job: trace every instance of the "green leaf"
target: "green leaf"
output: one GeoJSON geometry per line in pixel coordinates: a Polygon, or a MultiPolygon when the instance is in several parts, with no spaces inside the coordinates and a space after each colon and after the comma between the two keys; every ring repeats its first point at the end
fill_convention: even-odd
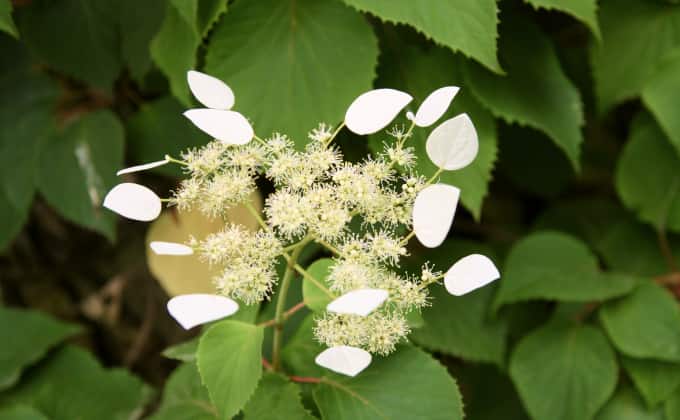
{"type": "Polygon", "coordinates": [[[494,74],[469,61],[464,67],[467,83],[476,97],[484,105],[495,115],[511,123],[530,126],[546,133],[567,156],[575,170],[580,170],[580,146],[583,139],[580,128],[584,121],[580,94],[574,85],[567,77],[561,67],[553,45],[533,22],[516,15],[506,17],[501,26],[500,54],[508,75],[503,76],[494,74]]]}
{"type": "Polygon", "coordinates": [[[140,80],[151,67],[151,58],[149,52],[151,40],[160,28],[164,17],[165,0],[145,0],[141,2],[137,0],[116,0],[118,23],[118,29],[120,33],[120,52],[123,60],[128,66],[134,79],[140,80]]]}
{"type": "Polygon", "coordinates": [[[0,409],[0,420],[50,420],[33,407],[26,405],[20,404],[0,409]]]}
{"type": "Polygon", "coordinates": [[[431,350],[460,357],[474,361],[489,362],[501,365],[504,357],[507,331],[507,321],[490,319],[488,310],[495,291],[493,287],[487,287],[460,297],[451,296],[441,287],[431,288],[432,305],[423,310],[424,326],[411,332],[410,338],[418,344],[431,350]]]}
{"type": "Polygon", "coordinates": [[[236,2],[214,29],[206,58],[206,72],[226,81],[236,93],[236,109],[253,120],[256,133],[261,136],[267,136],[275,130],[291,136],[299,146],[306,143],[306,134],[320,122],[335,124],[343,118],[346,109],[354,98],[371,87],[378,53],[376,40],[370,26],[361,15],[338,2],[330,0],[263,0],[255,2],[236,2]]]}
{"type": "Polygon", "coordinates": [[[162,354],[164,357],[185,362],[194,362],[196,359],[196,355],[198,348],[200,337],[197,337],[186,341],[169,347],[163,350],[162,354]]]}
{"type": "Polygon", "coordinates": [[[198,367],[203,382],[208,389],[211,401],[218,409],[222,418],[230,418],[238,413],[244,406],[255,390],[262,374],[261,356],[263,335],[263,329],[254,325],[236,321],[227,320],[215,324],[208,329],[200,339],[197,356],[198,367]]]}
{"type": "Polygon", "coordinates": [[[665,404],[664,409],[666,416],[666,420],[680,420],[680,388],[673,395],[665,404]]]}
{"type": "Polygon", "coordinates": [[[657,125],[648,114],[641,114],[633,121],[630,137],[619,158],[616,174],[616,185],[617,191],[624,205],[637,213],[640,219],[653,225],[659,229],[666,228],[680,232],[680,172],[676,169],[680,167],[680,158],[657,125]]]}
{"type": "Polygon", "coordinates": [[[646,82],[642,91],[642,98],[645,104],[653,114],[661,127],[676,150],[678,156],[680,156],[680,124],[673,112],[680,104],[680,100],[672,92],[677,92],[680,87],[680,48],[675,48],[665,55],[648,81],[646,82]]]}
{"type": "Polygon", "coordinates": [[[568,14],[581,21],[586,24],[596,38],[601,38],[600,32],[597,19],[597,4],[596,0],[525,0],[525,1],[538,9],[557,10],[568,14]]]}
{"type": "Polygon", "coordinates": [[[0,0],[0,31],[3,31],[11,35],[16,38],[18,37],[18,33],[13,21],[12,16],[12,4],[10,0],[0,0]]]}
{"type": "Polygon", "coordinates": [[[674,298],[663,288],[652,282],[648,281],[637,287],[633,293],[621,299],[605,304],[600,311],[600,319],[607,332],[614,344],[623,354],[638,358],[649,358],[665,361],[680,362],[680,310],[674,298]]]}
{"type": "Polygon", "coordinates": [[[26,367],[33,364],[43,358],[51,348],[78,332],[79,328],[59,321],[38,312],[0,307],[0,325],[4,325],[0,330],[0,340],[3,344],[0,350],[0,391],[13,385],[19,380],[22,370],[26,367]]]}
{"type": "Polygon", "coordinates": [[[599,111],[603,113],[615,105],[638,96],[657,67],[660,60],[669,49],[680,42],[680,32],[675,29],[680,23],[680,8],[668,5],[660,1],[634,0],[600,0],[600,25],[602,33],[602,43],[593,43],[591,51],[591,60],[599,111]]]}
{"type": "Polygon", "coordinates": [[[614,396],[603,408],[597,415],[596,420],[664,420],[664,416],[662,410],[648,411],[641,400],[639,396],[631,387],[625,386],[618,390],[614,396]]]}
{"type": "Polygon", "coordinates": [[[315,357],[325,349],[320,345],[314,336],[313,330],[314,324],[314,317],[311,313],[303,320],[298,328],[289,340],[285,344],[282,350],[282,360],[287,369],[297,376],[321,376],[327,372],[315,363],[315,357]]]}
{"type": "Polygon", "coordinates": [[[129,418],[140,411],[149,399],[149,388],[140,380],[121,369],[103,369],[91,354],[77,347],[65,346],[29,373],[19,385],[0,395],[0,406],[15,403],[30,404],[51,419],[94,419],[129,418]]]}
{"type": "Polygon", "coordinates": [[[562,233],[545,231],[531,234],[516,243],[507,257],[495,302],[496,309],[504,304],[535,299],[557,300],[571,302],[583,302],[608,299],[628,293],[635,286],[635,277],[610,273],[601,273],[598,268],[597,259],[580,240],[562,233]]]}
{"type": "Polygon", "coordinates": [[[617,367],[614,353],[602,331],[590,326],[576,326],[548,324],[526,336],[519,342],[511,357],[509,369],[510,375],[517,388],[527,410],[535,420],[552,420],[591,419],[602,405],[607,401],[614,391],[617,380],[617,367]]]}
{"type": "Polygon", "coordinates": [[[290,382],[283,376],[273,373],[267,373],[263,377],[258,386],[255,393],[244,408],[243,412],[245,420],[253,419],[256,420],[286,420],[291,419],[310,420],[315,419],[303,406],[300,397],[300,387],[296,384],[290,382]]]}
{"type": "MultiPolygon", "coordinates": [[[[460,65],[452,53],[444,48],[432,48],[425,50],[417,46],[407,45],[398,43],[382,50],[380,63],[378,84],[383,87],[402,89],[415,97],[414,102],[410,105],[415,113],[417,106],[435,89],[448,85],[464,85],[459,69],[460,65]],[[401,71],[393,71],[397,67],[401,71]]],[[[483,200],[486,195],[497,153],[497,141],[496,124],[493,116],[476,101],[469,90],[463,89],[455,98],[449,111],[439,120],[440,124],[449,117],[465,112],[469,114],[478,132],[479,144],[479,153],[474,162],[466,168],[456,171],[447,171],[441,174],[440,178],[442,182],[454,185],[461,189],[461,200],[464,206],[472,212],[476,219],[480,217],[483,200]]],[[[428,178],[434,174],[439,168],[430,161],[425,149],[426,139],[430,130],[416,128],[407,145],[414,147],[418,162],[416,170],[428,178]]],[[[384,135],[372,135],[369,144],[373,152],[382,151],[384,135]]],[[[407,123],[406,119],[401,119],[397,122],[407,123]]]]}
{"type": "Polygon", "coordinates": [[[324,420],[347,419],[359,420],[368,419],[440,420],[463,419],[461,398],[455,380],[447,373],[446,369],[426,353],[412,346],[403,346],[396,352],[386,357],[374,360],[371,366],[355,378],[349,378],[331,374],[315,388],[313,395],[324,420]]]}
{"type": "Polygon", "coordinates": [[[38,180],[40,191],[51,205],[55,208],[66,218],[74,222],[102,233],[112,241],[115,236],[115,215],[100,207],[107,192],[119,182],[115,172],[123,166],[124,130],[118,118],[107,109],[87,114],[47,140],[41,152],[38,180]]]}
{"type": "Polygon", "coordinates": [[[497,419],[520,420],[530,420],[523,407],[516,390],[508,375],[496,366],[485,364],[462,364],[460,367],[456,366],[454,373],[464,393],[465,411],[465,420],[493,420],[497,419]],[[493,403],[490,403],[490,396],[493,396],[493,403]]]}
{"type": "Polygon", "coordinates": [[[662,402],[667,400],[680,385],[680,365],[671,363],[658,361],[650,359],[636,359],[623,356],[621,360],[623,365],[633,381],[636,387],[644,399],[648,407],[651,408],[662,402]]]}
{"type": "Polygon", "coordinates": [[[491,0],[458,0],[454,2],[441,0],[427,2],[403,0],[344,0],[347,4],[351,5],[359,10],[373,14],[385,21],[410,25],[439,44],[446,46],[476,60],[495,72],[502,73],[502,69],[496,57],[497,45],[497,10],[495,2],[491,0]]]}
{"type": "Polygon", "coordinates": [[[315,312],[324,312],[328,303],[332,301],[333,297],[328,288],[327,278],[329,274],[329,269],[334,263],[332,259],[328,258],[323,258],[314,262],[307,268],[307,272],[322,284],[317,284],[306,278],[303,279],[303,298],[305,305],[315,312]]]}
{"type": "Polygon", "coordinates": [[[201,382],[201,378],[195,363],[184,363],[177,367],[170,376],[164,388],[162,401],[157,411],[151,418],[157,420],[183,420],[187,419],[196,420],[214,420],[218,418],[218,413],[216,408],[211,404],[207,390],[201,382]]]}

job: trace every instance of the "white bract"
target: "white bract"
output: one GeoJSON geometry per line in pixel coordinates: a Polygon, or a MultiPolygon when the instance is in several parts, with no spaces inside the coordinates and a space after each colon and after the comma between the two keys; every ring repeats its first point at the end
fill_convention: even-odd
{"type": "Polygon", "coordinates": [[[146,187],[138,184],[130,183],[120,183],[110,190],[104,199],[103,206],[127,218],[140,221],[151,221],[157,218],[161,211],[161,203],[160,199],[153,191],[146,187]]]}
{"type": "Polygon", "coordinates": [[[445,170],[455,170],[463,168],[471,163],[475,158],[478,152],[478,139],[476,129],[467,114],[459,114],[459,115],[444,122],[435,128],[430,134],[426,143],[426,150],[429,158],[439,167],[445,170]]]}
{"type": "Polygon", "coordinates": [[[157,241],[152,241],[149,245],[153,252],[158,255],[171,255],[180,256],[189,255],[193,254],[193,249],[190,247],[183,244],[171,242],[157,241]]]}
{"type": "Polygon", "coordinates": [[[117,176],[130,173],[147,170],[165,165],[169,163],[168,159],[163,159],[163,160],[151,162],[149,163],[138,165],[122,169],[117,172],[117,176]]]}
{"type": "Polygon", "coordinates": [[[438,89],[432,92],[422,103],[415,114],[414,121],[417,126],[422,127],[428,127],[436,122],[446,111],[454,98],[459,91],[459,88],[454,86],[446,86],[438,89]]]}
{"type": "Polygon", "coordinates": [[[316,364],[330,370],[347,376],[354,377],[370,365],[372,358],[370,353],[362,349],[344,345],[329,348],[320,353],[315,359],[316,364]]]}
{"type": "Polygon", "coordinates": [[[185,329],[190,329],[196,326],[224,318],[229,316],[237,312],[239,308],[238,304],[233,300],[225,296],[206,294],[188,294],[174,297],[168,301],[167,306],[168,311],[173,318],[185,329]]]}
{"type": "Polygon", "coordinates": [[[374,133],[386,127],[413,98],[409,94],[393,89],[377,89],[363,93],[352,102],[347,111],[345,117],[345,123],[350,130],[356,134],[365,135],[374,133]]]}
{"type": "Polygon", "coordinates": [[[376,289],[360,289],[348,292],[332,301],[327,306],[327,311],[342,314],[351,314],[363,316],[367,315],[380,306],[387,299],[389,294],[386,290],[376,289]]]}
{"type": "Polygon", "coordinates": [[[221,110],[227,110],[232,108],[235,99],[232,89],[222,81],[214,77],[194,70],[187,71],[187,79],[190,89],[194,96],[200,103],[209,108],[221,110]]]}
{"type": "Polygon", "coordinates": [[[434,248],[440,245],[446,237],[451,227],[459,200],[460,192],[458,188],[445,184],[438,183],[427,187],[420,191],[415,200],[412,213],[413,227],[415,235],[422,244],[429,248],[434,248]]]}
{"type": "Polygon", "coordinates": [[[444,279],[444,283],[447,291],[451,294],[456,296],[460,296],[468,293],[486,285],[500,278],[500,273],[494,264],[488,257],[478,254],[472,254],[458,260],[446,273],[444,279]]]}
{"type": "Polygon", "coordinates": [[[241,114],[234,111],[211,109],[193,109],[186,111],[183,115],[185,116],[200,129],[214,138],[224,143],[230,144],[241,145],[248,143],[253,138],[254,134],[253,128],[245,117],[241,114]]]}

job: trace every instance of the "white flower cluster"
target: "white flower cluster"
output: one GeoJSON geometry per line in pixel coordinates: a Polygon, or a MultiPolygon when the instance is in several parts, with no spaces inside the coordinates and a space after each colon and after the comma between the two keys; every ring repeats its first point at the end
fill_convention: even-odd
{"type": "MultiPolygon", "coordinates": [[[[178,160],[166,156],[165,160],[122,170],[127,173],[172,162],[182,165],[188,176],[167,201],[181,211],[196,208],[207,217],[221,217],[228,208],[243,202],[261,222],[262,229],[255,234],[233,224],[201,240],[191,239],[187,244],[151,243],[154,252],[175,255],[197,254],[208,263],[222,268],[214,283],[220,295],[188,295],[172,298],[167,309],[185,328],[227,316],[239,309],[233,298],[249,304],[267,299],[278,280],[274,266],[279,257],[289,262],[280,287],[286,291],[293,270],[334,296],[324,313],[317,316],[315,338],[330,347],[317,357],[317,363],[337,372],[354,376],[370,363],[370,353],[390,354],[409,332],[407,314],[428,305],[427,286],[442,279],[449,293],[462,295],[500,277],[491,260],[481,255],[471,255],[456,262],[445,274],[435,272],[426,264],[418,278],[398,273],[400,259],[408,255],[406,244],[414,236],[427,248],[442,244],[453,221],[460,191],[456,187],[436,182],[441,171],[461,169],[471,163],[477,154],[477,132],[465,113],[444,122],[430,133],[426,146],[428,157],[441,169],[429,179],[415,172],[416,156],[408,141],[414,128],[431,126],[444,114],[459,88],[446,86],[433,92],[409,118],[411,126],[393,129],[383,151],[358,163],[346,162],[333,140],[343,126],[359,135],[372,134],[384,129],[412,99],[411,95],[392,89],[376,89],[359,96],[348,109],[343,123],[335,129],[323,123],[309,133],[309,140],[301,151],[286,135],[275,134],[266,139],[258,138],[244,116],[230,109],[234,102],[232,90],[217,78],[191,71],[188,78],[192,92],[207,108],[190,110],[184,114],[198,127],[216,139],[198,149],[187,151],[178,160]],[[315,279],[296,262],[301,249],[315,241],[334,256],[327,279],[315,279]],[[268,179],[277,189],[265,201],[264,219],[247,203],[259,177],[268,179]]],[[[152,220],[160,211],[160,201],[154,193],[141,185],[122,183],[107,195],[105,206],[131,219],[152,220]]]]}

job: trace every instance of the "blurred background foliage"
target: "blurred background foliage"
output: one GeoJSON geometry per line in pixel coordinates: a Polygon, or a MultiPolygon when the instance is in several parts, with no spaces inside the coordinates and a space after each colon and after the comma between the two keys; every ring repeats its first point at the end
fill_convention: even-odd
{"type": "MultiPolygon", "coordinates": [[[[305,133],[320,121],[337,125],[354,96],[373,87],[393,87],[413,94],[418,104],[433,88],[453,84],[463,87],[449,114],[469,112],[480,135],[480,155],[473,166],[441,177],[462,189],[462,205],[447,243],[433,252],[411,245],[414,267],[429,259],[445,270],[457,256],[482,250],[501,266],[502,279],[494,286],[457,299],[432,289],[437,302],[414,321],[413,343],[433,354],[457,380],[467,419],[605,420],[680,420],[680,6],[669,0],[143,0],[0,0],[0,282],[4,305],[0,309],[0,419],[115,419],[155,415],[159,419],[217,418],[193,363],[196,343],[170,320],[163,309],[168,294],[209,289],[209,272],[198,263],[176,264],[146,256],[147,237],[181,240],[188,233],[205,234],[220,227],[199,218],[168,211],[150,227],[118,219],[100,207],[104,194],[116,183],[115,170],[206,143],[207,139],[180,114],[194,104],[185,81],[186,70],[199,69],[225,80],[237,94],[236,108],[252,120],[260,137],[281,130],[303,145],[305,133]]],[[[421,418],[460,418],[459,412],[444,412],[428,390],[441,376],[426,377],[405,362],[415,350],[408,348],[380,364],[381,369],[404,369],[383,393],[432,411],[421,418]]],[[[266,398],[267,392],[293,394],[315,416],[344,419],[340,404],[278,377],[266,377],[242,415],[247,419],[288,414],[266,398]]],[[[288,371],[301,375],[319,374],[307,356],[314,353],[309,315],[297,313],[283,354],[288,371]]],[[[343,131],[339,143],[349,159],[360,159],[387,139],[376,135],[364,140],[343,131]]],[[[173,188],[180,174],[166,167],[133,176],[160,192],[173,188]]],[[[270,319],[272,304],[240,314],[242,320],[270,319]]],[[[423,158],[425,134],[416,134],[413,142],[423,158]]],[[[405,408],[389,418],[419,418],[405,408]]],[[[427,174],[435,170],[425,157],[419,169],[427,174]]],[[[302,299],[300,285],[291,295],[291,305],[302,299]]],[[[252,225],[237,209],[230,217],[252,225]]],[[[307,264],[324,255],[318,251],[307,256],[307,264]]]]}

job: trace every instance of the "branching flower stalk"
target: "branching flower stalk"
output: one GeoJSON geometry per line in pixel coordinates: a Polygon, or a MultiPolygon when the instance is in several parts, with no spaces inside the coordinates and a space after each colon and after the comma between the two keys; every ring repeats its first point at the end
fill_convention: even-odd
{"type": "MultiPolygon", "coordinates": [[[[373,134],[385,128],[412,99],[409,94],[390,89],[379,89],[360,95],[348,109],[344,122],[334,128],[322,122],[310,132],[303,150],[297,150],[293,141],[280,132],[263,139],[256,136],[249,122],[240,114],[232,110],[210,108],[210,104],[233,104],[233,93],[223,82],[201,73],[189,72],[189,85],[196,98],[209,108],[189,110],[185,114],[198,127],[215,138],[204,146],[184,152],[180,159],[166,156],[165,160],[122,170],[122,174],[169,163],[180,164],[187,176],[166,202],[181,211],[197,210],[209,218],[223,217],[230,208],[243,203],[258,221],[262,229],[253,233],[231,222],[220,231],[202,239],[188,238],[185,244],[151,243],[155,253],[179,255],[196,253],[203,261],[222,270],[214,279],[217,295],[186,295],[173,298],[167,306],[171,314],[186,328],[230,315],[238,309],[237,301],[250,305],[270,299],[278,281],[275,264],[282,257],[287,263],[278,288],[275,318],[264,326],[274,326],[272,369],[281,370],[282,329],[287,317],[285,307],[288,290],[296,274],[330,297],[325,312],[316,316],[315,339],[329,347],[316,358],[317,364],[353,377],[369,365],[372,353],[388,355],[410,332],[407,315],[430,304],[427,287],[443,279],[447,290],[454,295],[465,294],[499,277],[494,264],[481,254],[464,257],[444,273],[425,263],[419,276],[399,272],[401,258],[409,256],[406,245],[414,235],[426,247],[436,247],[444,241],[453,220],[460,191],[455,187],[437,182],[443,170],[456,170],[468,165],[477,154],[477,136],[471,121],[464,113],[446,121],[432,131],[426,143],[428,156],[440,169],[428,179],[416,171],[417,158],[409,140],[415,127],[428,127],[443,115],[459,88],[447,87],[436,90],[422,103],[416,114],[406,113],[411,123],[407,129],[398,126],[389,131],[382,151],[357,163],[346,162],[333,139],[345,127],[358,134],[373,134]],[[327,278],[315,278],[297,262],[305,246],[313,241],[325,248],[334,256],[327,278]],[[263,217],[248,201],[259,177],[268,178],[276,190],[266,198],[263,217]]],[[[123,183],[111,190],[104,205],[123,215],[137,220],[152,220],[160,211],[160,199],[144,186],[123,183]]]]}

